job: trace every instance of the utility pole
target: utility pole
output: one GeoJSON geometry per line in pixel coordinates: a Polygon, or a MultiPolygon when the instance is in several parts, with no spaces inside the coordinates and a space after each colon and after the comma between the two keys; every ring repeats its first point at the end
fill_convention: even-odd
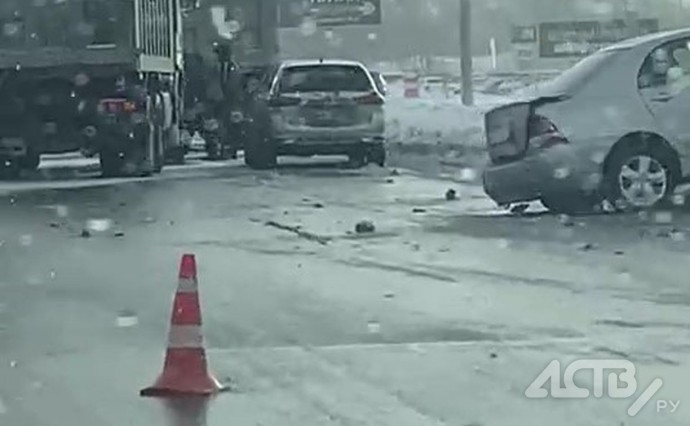
{"type": "Polygon", "coordinates": [[[639,17],[636,5],[632,4],[630,0],[622,0],[622,5],[624,12],[624,19],[628,34],[629,38],[638,37],[640,33],[638,26],[638,22],[639,17]]]}
{"type": "Polygon", "coordinates": [[[684,26],[685,8],[683,0],[677,0],[677,20],[676,24],[678,28],[682,28],[684,26]]]}
{"type": "Polygon", "coordinates": [[[461,50],[460,55],[462,86],[462,101],[464,105],[469,106],[473,105],[474,101],[473,96],[473,72],[472,55],[471,22],[471,4],[470,0],[460,0],[460,46],[461,50]]]}

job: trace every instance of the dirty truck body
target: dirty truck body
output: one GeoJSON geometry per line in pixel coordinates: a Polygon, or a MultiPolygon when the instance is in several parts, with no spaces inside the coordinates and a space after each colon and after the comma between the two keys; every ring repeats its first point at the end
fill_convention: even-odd
{"type": "Polygon", "coordinates": [[[4,177],[37,168],[41,154],[80,150],[88,155],[98,155],[105,175],[146,175],[160,171],[166,159],[180,161],[183,157],[178,128],[181,102],[182,24],[179,0],[66,0],[59,2],[41,2],[21,0],[4,0],[0,5],[0,100],[0,163],[4,177]]]}

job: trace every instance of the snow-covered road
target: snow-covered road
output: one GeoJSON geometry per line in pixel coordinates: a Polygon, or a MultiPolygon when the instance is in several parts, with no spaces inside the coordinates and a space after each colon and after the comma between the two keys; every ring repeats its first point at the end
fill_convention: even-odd
{"type": "MultiPolygon", "coordinates": [[[[682,403],[690,398],[686,375],[689,361],[690,293],[683,267],[689,246],[690,215],[682,209],[664,217],[594,216],[569,221],[539,212],[517,218],[496,210],[475,183],[451,183],[402,170],[396,174],[384,169],[343,170],[335,167],[284,166],[273,172],[255,172],[233,164],[154,180],[121,182],[91,187],[27,191],[0,198],[0,425],[16,426],[82,424],[150,426],[293,425],[516,425],[535,426],[688,425],[690,413],[682,403]],[[139,389],[150,384],[160,369],[180,253],[197,254],[208,356],[219,379],[232,381],[234,391],[209,401],[157,401],[138,398],[139,389]],[[633,419],[625,413],[632,400],[529,400],[523,394],[528,385],[552,359],[569,361],[582,358],[626,358],[636,363],[641,388],[660,376],[665,386],[653,399],[681,400],[681,408],[673,414],[656,412],[655,400],[633,419]],[[108,224],[83,239],[78,235],[90,218],[108,224]],[[371,220],[377,230],[369,234],[354,233],[356,223],[371,220]],[[300,228],[302,236],[265,225],[269,222],[300,228]],[[460,199],[446,202],[445,192],[452,185],[460,199]]],[[[582,387],[593,380],[585,374],[575,377],[582,387]]]]}

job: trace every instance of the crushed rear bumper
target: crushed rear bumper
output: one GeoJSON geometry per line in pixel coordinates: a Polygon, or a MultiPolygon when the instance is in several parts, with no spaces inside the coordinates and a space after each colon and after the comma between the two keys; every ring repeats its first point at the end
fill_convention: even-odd
{"type": "Polygon", "coordinates": [[[499,204],[507,204],[540,200],[553,195],[579,195],[593,193],[598,190],[601,179],[601,171],[600,166],[568,146],[550,148],[549,150],[537,153],[531,153],[522,159],[505,164],[497,165],[492,165],[486,168],[483,174],[483,186],[487,195],[499,204]]]}

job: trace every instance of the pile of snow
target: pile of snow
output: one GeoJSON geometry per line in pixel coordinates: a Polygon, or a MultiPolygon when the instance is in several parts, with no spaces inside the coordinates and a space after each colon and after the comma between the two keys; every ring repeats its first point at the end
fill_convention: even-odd
{"type": "Polygon", "coordinates": [[[404,145],[434,145],[451,146],[467,148],[484,148],[483,121],[484,114],[488,109],[509,101],[507,97],[476,93],[475,98],[475,106],[469,107],[462,104],[461,95],[450,90],[444,91],[441,86],[431,85],[428,90],[420,87],[420,98],[404,98],[404,84],[396,82],[390,85],[386,105],[387,136],[390,143],[404,145]]]}

